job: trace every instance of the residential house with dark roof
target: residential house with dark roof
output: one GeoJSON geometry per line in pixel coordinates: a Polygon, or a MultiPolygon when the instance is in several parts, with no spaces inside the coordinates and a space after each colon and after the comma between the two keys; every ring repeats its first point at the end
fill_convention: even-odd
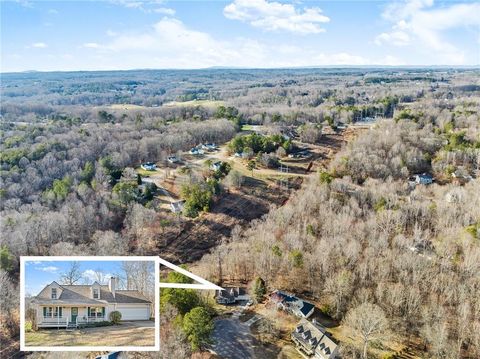
{"type": "Polygon", "coordinates": [[[416,185],[420,184],[423,185],[428,185],[433,183],[434,179],[432,175],[427,173],[423,173],[421,174],[416,174],[409,178],[409,184],[413,187],[416,185]]]}
{"type": "Polygon", "coordinates": [[[31,304],[36,313],[37,327],[75,327],[80,324],[84,324],[109,320],[109,316],[112,311],[120,311],[123,320],[149,320],[152,315],[152,302],[137,290],[119,290],[117,278],[111,277],[108,285],[102,285],[97,282],[90,285],[61,285],[54,281],[43,288],[37,296],[32,299],[31,304]]]}
{"type": "Polygon", "coordinates": [[[334,359],[338,357],[338,350],[337,345],[329,336],[325,328],[315,321],[310,322],[306,319],[302,319],[291,334],[291,339],[295,344],[298,351],[309,358],[322,359],[334,359]]]}
{"type": "Polygon", "coordinates": [[[303,318],[308,318],[313,314],[315,306],[311,303],[286,292],[275,290],[271,295],[271,299],[277,306],[277,308],[284,310],[298,317],[303,318]]]}
{"type": "Polygon", "coordinates": [[[148,162],[141,164],[141,168],[144,170],[149,171],[156,171],[156,164],[153,162],[148,162]]]}
{"type": "Polygon", "coordinates": [[[201,148],[208,151],[214,151],[218,149],[217,145],[214,143],[208,143],[201,145],[201,148]]]}
{"type": "Polygon", "coordinates": [[[235,287],[228,287],[221,290],[217,290],[215,294],[215,299],[217,303],[222,304],[233,304],[239,301],[245,300],[246,301],[250,300],[250,296],[246,292],[245,288],[235,287]]]}

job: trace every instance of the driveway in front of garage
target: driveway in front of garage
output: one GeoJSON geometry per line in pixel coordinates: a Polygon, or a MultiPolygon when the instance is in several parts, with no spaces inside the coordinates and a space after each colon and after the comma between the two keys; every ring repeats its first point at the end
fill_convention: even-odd
{"type": "Polygon", "coordinates": [[[213,351],[221,357],[231,359],[243,359],[254,358],[254,349],[255,340],[250,331],[250,327],[246,323],[242,323],[237,317],[231,317],[229,318],[217,318],[214,323],[214,330],[212,336],[214,343],[212,346],[213,351]]]}

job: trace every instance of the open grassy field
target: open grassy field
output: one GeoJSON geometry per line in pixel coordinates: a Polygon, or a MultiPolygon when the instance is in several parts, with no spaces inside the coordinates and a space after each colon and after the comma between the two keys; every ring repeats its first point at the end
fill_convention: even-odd
{"type": "Polygon", "coordinates": [[[145,170],[140,167],[136,167],[138,168],[135,168],[135,171],[143,177],[149,177],[151,176],[159,173],[160,172],[156,170],[152,171],[145,170]]]}
{"type": "Polygon", "coordinates": [[[192,101],[187,101],[183,102],[175,101],[168,102],[163,104],[163,107],[181,107],[200,106],[214,108],[219,106],[224,105],[224,101],[210,100],[190,100],[192,101]]]}
{"type": "Polygon", "coordinates": [[[132,104],[113,104],[109,107],[113,110],[139,110],[147,108],[144,106],[132,104]]]}

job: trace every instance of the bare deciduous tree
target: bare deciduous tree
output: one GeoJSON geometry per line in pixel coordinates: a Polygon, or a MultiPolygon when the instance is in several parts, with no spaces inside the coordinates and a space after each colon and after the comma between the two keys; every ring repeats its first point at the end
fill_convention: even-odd
{"type": "Polygon", "coordinates": [[[82,277],[82,273],[80,270],[80,263],[75,261],[73,262],[72,262],[68,270],[67,270],[61,274],[61,280],[62,284],[71,285],[73,285],[77,283],[82,277]]]}
{"type": "Polygon", "coordinates": [[[344,324],[353,329],[360,338],[361,338],[363,346],[362,347],[363,359],[367,359],[368,344],[373,340],[385,338],[389,325],[386,317],[383,311],[379,306],[366,302],[351,310],[347,314],[344,320],[344,324]]]}

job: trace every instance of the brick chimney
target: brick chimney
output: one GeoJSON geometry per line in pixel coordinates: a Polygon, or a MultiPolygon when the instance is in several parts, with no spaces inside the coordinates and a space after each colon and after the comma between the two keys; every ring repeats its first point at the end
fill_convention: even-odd
{"type": "Polygon", "coordinates": [[[116,282],[117,282],[116,277],[111,276],[109,280],[109,289],[112,293],[112,294],[115,299],[116,282]]]}

